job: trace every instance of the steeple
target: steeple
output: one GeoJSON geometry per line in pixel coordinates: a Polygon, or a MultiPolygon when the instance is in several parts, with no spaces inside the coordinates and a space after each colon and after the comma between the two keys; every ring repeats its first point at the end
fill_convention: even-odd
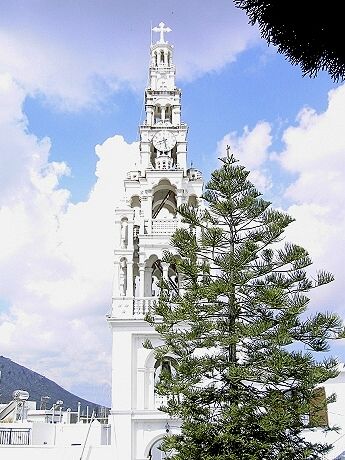
{"type": "Polygon", "coordinates": [[[144,123],[139,127],[140,137],[140,163],[141,175],[145,175],[147,169],[169,169],[182,169],[185,176],[186,166],[187,144],[186,140],[188,128],[186,124],[181,121],[181,91],[176,87],[175,78],[176,69],[173,60],[173,47],[166,39],[164,35],[172,30],[161,21],[158,27],[154,27],[152,31],[159,34],[159,40],[151,45],[150,50],[151,54],[149,72],[149,82],[145,92],[145,109],[146,115],[144,123]]]}
{"type": "Polygon", "coordinates": [[[170,91],[175,90],[175,67],[173,64],[173,46],[164,40],[164,33],[171,32],[171,29],[161,22],[158,27],[154,27],[151,31],[160,33],[160,39],[155,44],[151,44],[150,53],[151,51],[151,62],[149,72],[149,89],[157,91],[170,91]]]}
{"type": "Polygon", "coordinates": [[[202,206],[201,196],[203,183],[202,174],[194,168],[187,169],[187,124],[181,121],[181,91],[176,87],[172,45],[166,39],[166,34],[172,30],[161,23],[151,31],[159,34],[159,40],[150,46],[149,82],[145,92],[145,120],[139,127],[140,140],[139,144],[140,170],[129,171],[124,182],[124,200],[115,210],[114,278],[113,287],[112,309],[108,319],[113,335],[113,350],[112,367],[113,377],[112,400],[112,418],[119,451],[117,457],[131,460],[150,457],[154,443],[165,430],[166,415],[157,409],[165,402],[155,391],[154,382],[159,374],[159,363],[155,362],[154,354],[142,346],[147,337],[158,344],[159,336],[144,319],[145,315],[159,298],[161,279],[165,280],[174,292],[183,292],[183,280],[176,270],[176,266],[163,261],[164,252],[170,249],[171,235],[183,224],[177,210],[182,203],[195,207],[202,206]]]}

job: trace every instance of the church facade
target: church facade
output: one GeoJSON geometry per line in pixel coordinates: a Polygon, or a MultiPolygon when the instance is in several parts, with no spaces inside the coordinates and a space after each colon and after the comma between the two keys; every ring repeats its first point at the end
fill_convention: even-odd
{"type": "Polygon", "coordinates": [[[159,410],[163,402],[162,397],[155,393],[155,381],[158,377],[160,370],[155,360],[153,351],[143,348],[144,341],[149,338],[154,346],[159,343],[159,336],[143,318],[159,296],[159,285],[162,278],[170,284],[171,289],[177,291],[183,288],[174,267],[162,261],[164,251],[170,248],[170,239],[176,228],[183,225],[177,212],[177,207],[183,203],[200,207],[203,181],[201,172],[193,168],[187,168],[187,137],[188,125],[181,120],[181,91],[176,86],[173,47],[165,38],[165,34],[171,30],[162,23],[152,31],[159,33],[159,40],[151,45],[148,86],[145,91],[145,120],[139,127],[140,139],[137,170],[128,171],[124,184],[124,196],[121,204],[115,211],[114,277],[112,307],[107,319],[111,328],[113,340],[112,359],[112,407],[111,411],[112,443],[116,451],[117,458],[139,460],[160,458],[157,447],[165,433],[178,430],[178,422],[169,420],[167,415],[159,410]]]}

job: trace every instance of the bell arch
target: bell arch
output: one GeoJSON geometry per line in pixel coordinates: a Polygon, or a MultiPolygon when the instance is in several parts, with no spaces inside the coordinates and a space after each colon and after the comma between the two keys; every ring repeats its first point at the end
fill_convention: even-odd
{"type": "Polygon", "coordinates": [[[177,209],[176,188],[168,179],[163,179],[153,188],[152,205],[152,219],[168,218],[172,218],[176,216],[177,209]]]}

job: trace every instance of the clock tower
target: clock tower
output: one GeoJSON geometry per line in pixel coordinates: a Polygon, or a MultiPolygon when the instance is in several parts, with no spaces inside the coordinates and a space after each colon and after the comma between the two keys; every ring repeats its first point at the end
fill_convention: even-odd
{"type": "Polygon", "coordinates": [[[201,196],[203,184],[202,173],[196,169],[187,167],[187,125],[181,119],[181,90],[176,87],[173,47],[164,37],[171,29],[161,23],[151,31],[159,34],[159,40],[151,45],[150,52],[149,83],[145,91],[145,119],[139,127],[140,140],[138,155],[138,168],[128,172],[124,184],[124,198],[115,211],[114,275],[112,309],[107,319],[112,331],[113,342],[112,357],[112,406],[110,418],[112,426],[112,442],[116,457],[125,460],[160,459],[157,447],[166,432],[178,430],[178,421],[170,422],[167,415],[158,409],[165,401],[155,393],[155,383],[159,377],[161,363],[156,363],[153,352],[142,347],[148,337],[154,346],[160,343],[160,337],[143,318],[160,296],[160,279],[165,279],[176,293],[182,289],[181,280],[174,266],[162,261],[164,250],[171,250],[170,239],[175,230],[183,225],[176,209],[183,203],[196,207],[202,206],[201,196]]]}

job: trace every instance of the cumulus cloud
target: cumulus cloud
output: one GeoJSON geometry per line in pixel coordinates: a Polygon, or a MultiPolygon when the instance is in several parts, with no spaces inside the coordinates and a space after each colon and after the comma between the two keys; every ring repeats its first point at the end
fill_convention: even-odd
{"type": "Polygon", "coordinates": [[[27,132],[27,121],[22,111],[24,92],[9,76],[0,76],[0,107],[5,107],[5,115],[0,109],[0,128],[1,170],[10,172],[1,180],[0,235],[0,299],[5,299],[9,307],[0,313],[0,346],[3,354],[56,380],[66,386],[88,383],[91,375],[97,375],[99,385],[109,384],[110,356],[110,336],[104,317],[110,308],[112,286],[113,210],[121,195],[123,179],[126,171],[132,167],[138,155],[138,143],[127,144],[121,136],[114,136],[95,148],[98,159],[96,172],[97,180],[87,200],[76,204],[70,203],[70,193],[59,186],[59,179],[70,171],[66,163],[49,162],[50,139],[41,140],[27,132]]]}
{"type": "Polygon", "coordinates": [[[323,302],[327,303],[342,312],[345,300],[343,290],[345,282],[345,274],[343,268],[343,256],[345,252],[345,209],[343,204],[345,193],[345,140],[344,136],[345,114],[345,84],[334,90],[330,91],[327,110],[319,114],[311,108],[303,108],[297,116],[297,125],[288,127],[283,134],[284,149],[278,156],[280,164],[284,170],[294,173],[295,178],[286,190],[285,196],[291,203],[287,211],[296,218],[296,222],[289,228],[288,237],[308,249],[315,263],[315,267],[328,269],[334,273],[336,281],[327,287],[322,289],[322,298],[318,297],[323,302]]]}
{"type": "Polygon", "coordinates": [[[220,157],[224,156],[227,146],[230,146],[232,152],[238,160],[250,170],[250,179],[261,192],[267,190],[272,186],[272,181],[266,168],[265,163],[268,159],[268,155],[269,149],[272,143],[271,127],[269,123],[264,122],[258,122],[252,130],[245,126],[241,135],[236,132],[227,133],[217,144],[217,156],[220,157]]]}
{"type": "Polygon", "coordinates": [[[9,71],[25,90],[33,94],[41,94],[53,104],[63,109],[74,110],[90,104],[98,104],[111,92],[123,86],[143,87],[149,58],[150,22],[166,21],[173,30],[168,38],[178,49],[176,60],[179,78],[191,80],[207,72],[220,69],[226,64],[235,60],[236,56],[259,38],[257,30],[248,24],[246,15],[227,0],[219,0],[216,4],[208,1],[201,3],[196,0],[185,2],[178,0],[173,4],[151,0],[140,2],[133,0],[126,2],[104,2],[101,9],[97,2],[84,0],[81,12],[80,2],[30,2],[22,2],[20,15],[16,3],[7,2],[3,7],[0,19],[0,72],[9,71]]]}
{"type": "Polygon", "coordinates": [[[297,220],[287,228],[285,239],[301,245],[308,250],[314,262],[311,273],[324,269],[334,273],[336,281],[310,294],[316,307],[334,309],[343,314],[345,300],[343,289],[345,282],[345,273],[343,269],[343,256],[345,252],[345,208],[343,204],[345,193],[345,139],[344,135],[345,115],[345,84],[329,92],[328,107],[324,112],[318,113],[312,108],[306,106],[298,113],[295,124],[285,128],[281,139],[283,147],[280,151],[271,153],[272,143],[272,125],[266,122],[259,122],[252,130],[245,126],[242,134],[231,132],[225,135],[217,144],[217,156],[224,156],[227,144],[231,146],[231,150],[235,155],[251,172],[250,179],[264,193],[270,192],[273,206],[283,208],[297,220]],[[284,181],[277,186],[277,177],[284,181]],[[269,189],[274,185],[275,196],[269,189]]]}

